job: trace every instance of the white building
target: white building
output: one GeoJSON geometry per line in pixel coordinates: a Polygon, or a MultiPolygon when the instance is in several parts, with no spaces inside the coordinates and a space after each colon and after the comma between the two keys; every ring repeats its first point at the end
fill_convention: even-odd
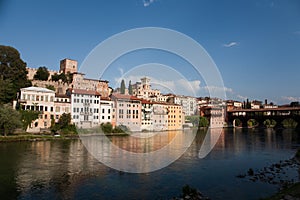
{"type": "Polygon", "coordinates": [[[72,121],[77,127],[82,128],[89,128],[93,127],[100,126],[100,94],[96,91],[90,90],[76,89],[72,89],[71,92],[71,113],[72,121]]]}
{"type": "Polygon", "coordinates": [[[100,106],[100,122],[103,123],[110,123],[114,126],[115,124],[113,122],[114,115],[113,113],[114,105],[114,101],[110,100],[109,98],[101,97],[100,106]]]}
{"type": "Polygon", "coordinates": [[[197,99],[197,98],[189,96],[177,95],[175,96],[174,97],[174,103],[177,104],[181,105],[185,116],[191,116],[196,114],[198,110],[197,99]]]}
{"type": "Polygon", "coordinates": [[[152,119],[153,123],[153,130],[156,131],[163,131],[168,130],[168,105],[164,103],[160,103],[157,102],[153,103],[153,115],[152,119]]]}
{"type": "Polygon", "coordinates": [[[147,100],[142,100],[141,103],[142,103],[141,112],[141,130],[152,130],[154,129],[153,118],[153,103],[147,100]]]}
{"type": "Polygon", "coordinates": [[[20,90],[20,94],[19,101],[21,109],[26,110],[31,110],[38,111],[42,114],[40,114],[38,119],[34,120],[28,128],[27,131],[30,132],[40,132],[42,128],[43,129],[49,128],[51,125],[51,119],[54,119],[55,112],[54,111],[54,106],[55,92],[51,90],[45,88],[37,87],[29,87],[25,88],[21,88],[20,90]]]}

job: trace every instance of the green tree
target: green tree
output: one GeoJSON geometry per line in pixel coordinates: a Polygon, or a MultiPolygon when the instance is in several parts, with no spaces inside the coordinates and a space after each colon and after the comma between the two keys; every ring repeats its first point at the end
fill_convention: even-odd
{"type": "Polygon", "coordinates": [[[47,81],[49,77],[50,74],[48,70],[44,65],[43,67],[39,67],[38,70],[37,69],[35,76],[34,74],[34,79],[37,80],[47,81]]]}
{"type": "Polygon", "coordinates": [[[59,126],[60,129],[67,128],[71,123],[71,115],[70,113],[66,114],[68,113],[63,113],[60,117],[58,122],[59,126]]]}
{"type": "Polygon", "coordinates": [[[46,88],[50,90],[56,91],[55,87],[52,85],[46,85],[46,88]]]}
{"type": "Polygon", "coordinates": [[[0,130],[1,134],[5,136],[14,132],[17,128],[21,128],[22,126],[20,113],[12,108],[10,105],[1,105],[0,108],[0,130]]]}
{"type": "Polygon", "coordinates": [[[10,92],[5,94],[3,99],[5,104],[6,103],[12,102],[12,100],[16,99],[16,94],[19,90],[21,88],[31,86],[31,82],[27,79],[27,73],[26,64],[20,57],[20,53],[14,48],[13,47],[0,45],[0,76],[2,76],[2,80],[8,80],[12,83],[11,87],[10,92]],[[10,95],[13,94],[15,95],[10,95]]]}
{"type": "Polygon", "coordinates": [[[199,123],[199,127],[208,127],[209,126],[209,122],[207,118],[202,116],[200,116],[199,123]]]}
{"type": "Polygon", "coordinates": [[[120,87],[120,92],[121,94],[125,94],[125,81],[122,79],[120,87]]]}
{"type": "Polygon", "coordinates": [[[104,124],[104,123],[101,124],[101,128],[104,133],[112,133],[113,129],[112,124],[108,122],[104,124]]]}
{"type": "Polygon", "coordinates": [[[0,104],[8,103],[7,100],[8,99],[13,99],[16,94],[14,93],[13,84],[11,80],[9,79],[4,80],[2,74],[0,77],[0,104]]]}
{"type": "Polygon", "coordinates": [[[196,128],[199,124],[200,116],[198,115],[195,115],[191,116],[186,116],[185,119],[193,124],[193,126],[196,126],[196,128]]]}
{"type": "Polygon", "coordinates": [[[62,82],[67,83],[68,81],[68,80],[67,76],[63,73],[59,74],[58,76],[60,80],[61,78],[62,82]]]}
{"type": "Polygon", "coordinates": [[[133,95],[133,90],[131,82],[131,79],[129,82],[128,91],[129,95],[133,95]]]}
{"type": "Polygon", "coordinates": [[[21,117],[22,127],[24,131],[26,131],[28,127],[34,120],[38,119],[38,117],[40,113],[41,112],[30,110],[20,110],[21,117]]]}
{"type": "Polygon", "coordinates": [[[59,81],[59,75],[56,73],[55,73],[51,76],[51,80],[54,81],[59,81]]]}

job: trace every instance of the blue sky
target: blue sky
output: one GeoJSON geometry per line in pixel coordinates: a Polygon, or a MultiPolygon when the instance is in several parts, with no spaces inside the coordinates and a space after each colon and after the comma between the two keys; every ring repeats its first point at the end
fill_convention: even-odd
{"type": "MultiPolygon", "coordinates": [[[[1,0],[0,5],[0,44],[13,46],[21,52],[22,59],[31,67],[47,66],[49,69],[58,70],[60,60],[64,58],[77,59],[80,65],[89,53],[100,43],[113,35],[133,28],[150,27],[162,27],[178,31],[192,38],[204,47],[216,64],[222,76],[228,97],[240,100],[244,98],[263,100],[266,98],[270,101],[280,104],[300,99],[300,2],[285,0],[234,1],[194,0],[142,0],[72,1],[61,1],[55,0],[49,1],[27,0],[29,1],[1,0]]],[[[108,71],[102,77],[110,81],[112,86],[117,85],[116,81],[132,67],[138,64],[153,62],[167,64],[175,69],[184,73],[186,79],[194,84],[198,79],[201,82],[196,94],[200,96],[205,95],[205,82],[191,70],[189,64],[171,55],[154,51],[143,51],[130,54],[115,61],[112,70],[108,71]]]]}

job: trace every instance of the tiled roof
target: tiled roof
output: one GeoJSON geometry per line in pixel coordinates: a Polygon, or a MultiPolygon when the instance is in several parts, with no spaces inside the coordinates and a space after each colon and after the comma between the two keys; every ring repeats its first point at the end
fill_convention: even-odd
{"type": "Polygon", "coordinates": [[[91,95],[101,96],[100,93],[94,90],[90,90],[78,89],[72,89],[71,91],[74,95],[74,93],[78,94],[82,94],[91,95]]]}

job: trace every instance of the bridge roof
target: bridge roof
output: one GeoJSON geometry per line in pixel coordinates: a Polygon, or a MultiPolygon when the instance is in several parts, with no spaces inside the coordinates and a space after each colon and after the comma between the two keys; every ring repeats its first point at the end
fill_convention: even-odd
{"type": "Polygon", "coordinates": [[[226,112],[232,113],[237,112],[261,112],[276,111],[295,111],[300,110],[300,107],[279,107],[277,108],[269,108],[253,109],[234,109],[226,112]]]}

